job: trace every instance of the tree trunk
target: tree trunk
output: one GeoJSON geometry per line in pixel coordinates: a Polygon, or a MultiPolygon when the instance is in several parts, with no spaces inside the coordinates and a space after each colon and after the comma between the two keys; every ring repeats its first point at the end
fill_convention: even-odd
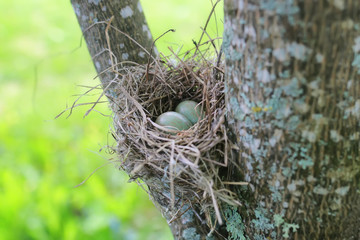
{"type": "MultiPolygon", "coordinates": [[[[228,113],[227,120],[230,135],[237,146],[235,151],[241,171],[233,173],[234,181],[248,181],[249,187],[233,188],[244,207],[238,208],[223,205],[225,225],[216,229],[225,232],[225,238],[234,239],[360,239],[360,204],[359,189],[360,167],[360,78],[360,2],[348,0],[300,0],[296,1],[274,0],[225,0],[225,27],[223,48],[226,56],[226,96],[228,113]]],[[[112,66],[129,61],[140,64],[147,62],[152,43],[152,39],[139,2],[127,0],[99,1],[71,0],[95,66],[106,93],[110,100],[117,97],[112,90],[112,80],[120,73],[112,66]]],[[[176,198],[175,205],[171,210],[169,185],[162,180],[162,176],[145,176],[141,179],[147,184],[150,194],[169,224],[175,239],[205,239],[209,229],[198,217],[198,206],[189,206],[192,197],[176,198]],[[174,209],[179,209],[181,214],[177,218],[174,209]]],[[[132,169],[124,169],[129,173],[132,169]]]]}
{"type": "Polygon", "coordinates": [[[146,63],[149,57],[149,52],[153,42],[152,36],[147,25],[140,2],[131,0],[101,1],[92,0],[88,1],[76,0],[71,0],[73,7],[86,42],[95,67],[106,94],[109,96],[115,95],[112,91],[112,82],[117,74],[117,66],[124,64],[128,64],[132,62],[138,64],[146,63]],[[112,69],[114,65],[116,69],[112,69]]]}
{"type": "Polygon", "coordinates": [[[239,211],[244,223],[244,237],[251,239],[360,239],[360,198],[359,194],[360,162],[360,54],[360,1],[329,1],[321,0],[285,1],[225,0],[225,28],[223,45],[226,55],[227,105],[229,112],[228,118],[239,148],[238,159],[244,180],[250,183],[247,197],[241,196],[246,208],[239,211]]]}

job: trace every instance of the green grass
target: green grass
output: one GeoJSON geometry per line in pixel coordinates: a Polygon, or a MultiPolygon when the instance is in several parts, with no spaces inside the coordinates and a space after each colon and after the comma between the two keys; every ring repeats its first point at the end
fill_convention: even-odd
{"type": "MultiPolygon", "coordinates": [[[[68,119],[65,115],[55,120],[54,117],[73,103],[77,95],[87,90],[77,85],[95,86],[98,82],[90,57],[85,45],[74,51],[79,45],[81,33],[69,1],[24,0],[0,1],[0,40],[2,44],[0,49],[0,239],[161,239],[171,239],[171,234],[165,221],[150,201],[148,196],[135,183],[127,183],[128,178],[111,164],[107,165],[99,170],[82,186],[74,188],[96,169],[114,157],[99,149],[112,142],[112,138],[109,134],[110,119],[94,112],[83,119],[83,115],[90,106],[76,108],[73,114],[68,119]]],[[[178,32],[169,34],[158,41],[158,49],[169,55],[168,46],[172,46],[176,50],[181,44],[186,49],[193,47],[192,39],[197,40],[201,33],[200,26],[204,26],[211,7],[210,1],[165,1],[143,0],[143,7],[151,29],[155,38],[170,28],[175,28],[178,32]]],[[[106,104],[101,104],[96,109],[101,113],[110,114],[106,104]]],[[[213,22],[207,30],[215,36],[216,27],[213,22]]],[[[94,100],[97,95],[84,97],[83,102],[94,100]]],[[[218,12],[219,26],[221,23],[221,5],[218,12]]]]}

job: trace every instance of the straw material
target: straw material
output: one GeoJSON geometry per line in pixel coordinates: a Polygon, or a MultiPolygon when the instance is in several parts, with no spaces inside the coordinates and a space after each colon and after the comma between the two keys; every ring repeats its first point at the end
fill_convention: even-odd
{"type": "Polygon", "coordinates": [[[114,121],[118,143],[118,154],[125,159],[122,163],[121,167],[126,170],[132,179],[136,179],[155,174],[161,177],[164,181],[170,183],[172,203],[174,205],[175,195],[183,195],[196,193],[203,209],[212,206],[212,210],[216,215],[219,222],[221,222],[220,212],[218,204],[219,200],[234,205],[239,205],[234,194],[228,189],[232,183],[222,175],[220,179],[219,172],[229,165],[231,148],[225,127],[225,108],[223,71],[218,58],[207,60],[201,55],[183,60],[176,56],[176,63],[166,58],[156,59],[147,65],[128,66],[118,70],[120,74],[116,81],[115,99],[112,104],[112,109],[118,109],[114,117],[114,121]],[[201,104],[206,113],[206,117],[187,130],[181,131],[174,135],[169,134],[164,128],[155,123],[157,116],[167,111],[173,111],[177,104],[184,100],[193,100],[201,104]]]}

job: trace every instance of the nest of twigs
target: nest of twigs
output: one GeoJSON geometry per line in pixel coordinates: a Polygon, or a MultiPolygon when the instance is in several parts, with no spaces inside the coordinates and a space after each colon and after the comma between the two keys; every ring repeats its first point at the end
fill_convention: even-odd
{"type": "Polygon", "coordinates": [[[230,145],[224,123],[225,115],[224,83],[222,66],[219,57],[206,59],[202,56],[195,55],[184,60],[177,57],[176,63],[166,58],[157,59],[146,65],[128,66],[120,70],[122,75],[117,80],[116,98],[113,103],[117,109],[114,119],[119,154],[125,158],[121,165],[128,173],[132,179],[143,179],[156,175],[161,177],[162,181],[169,183],[171,190],[171,197],[188,194],[192,195],[196,194],[200,205],[204,207],[213,206],[210,210],[215,212],[217,217],[220,218],[219,208],[217,201],[221,200],[233,204],[237,204],[234,195],[226,186],[227,179],[220,177],[219,172],[227,166],[231,158],[228,156],[230,145]],[[155,119],[162,113],[169,111],[173,111],[177,104],[184,100],[192,100],[200,103],[206,113],[206,117],[188,129],[172,135],[167,132],[160,126],[155,123],[155,119]]]}

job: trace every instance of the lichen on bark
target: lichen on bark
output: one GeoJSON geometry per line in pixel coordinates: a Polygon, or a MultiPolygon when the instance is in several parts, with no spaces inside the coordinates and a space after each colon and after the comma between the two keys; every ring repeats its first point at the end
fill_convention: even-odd
{"type": "Polygon", "coordinates": [[[360,180],[359,125],[360,118],[355,110],[360,97],[360,85],[359,66],[356,60],[359,54],[360,16],[360,3],[356,1],[283,1],[279,0],[267,1],[235,0],[225,2],[225,17],[224,48],[226,55],[227,104],[229,111],[228,117],[231,128],[236,134],[236,141],[240,149],[238,161],[241,167],[244,180],[250,182],[252,198],[248,200],[248,208],[242,214],[247,236],[259,238],[269,237],[273,239],[340,239],[345,236],[349,239],[360,238],[359,223],[359,184],[360,180]]]}

